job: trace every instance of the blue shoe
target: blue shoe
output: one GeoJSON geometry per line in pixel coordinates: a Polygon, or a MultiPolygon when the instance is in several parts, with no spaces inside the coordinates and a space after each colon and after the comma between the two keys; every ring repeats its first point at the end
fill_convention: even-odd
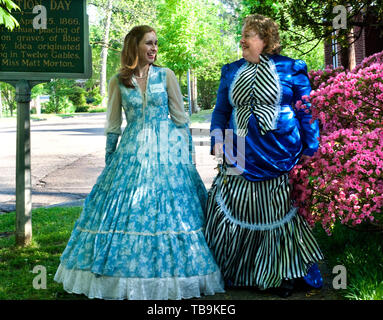
{"type": "Polygon", "coordinates": [[[303,278],[306,283],[312,287],[319,289],[322,288],[323,284],[323,279],[322,277],[318,266],[317,263],[314,263],[310,268],[306,276],[304,277],[303,278]]]}

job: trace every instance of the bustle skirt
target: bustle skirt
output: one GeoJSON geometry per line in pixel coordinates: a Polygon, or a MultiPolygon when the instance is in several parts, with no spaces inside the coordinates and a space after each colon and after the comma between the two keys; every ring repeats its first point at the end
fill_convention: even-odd
{"type": "Polygon", "coordinates": [[[226,283],[234,286],[257,287],[261,290],[280,286],[283,279],[292,279],[306,276],[311,266],[318,261],[323,259],[323,255],[307,223],[297,212],[297,208],[292,206],[291,197],[291,188],[287,174],[270,180],[253,182],[245,179],[241,176],[224,176],[221,171],[214,180],[208,196],[206,229],[205,236],[208,244],[214,253],[226,283]]]}

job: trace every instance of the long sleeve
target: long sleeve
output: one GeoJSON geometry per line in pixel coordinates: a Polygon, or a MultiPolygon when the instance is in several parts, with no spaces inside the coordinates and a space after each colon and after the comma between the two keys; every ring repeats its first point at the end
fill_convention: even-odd
{"type": "Polygon", "coordinates": [[[194,163],[195,151],[191,134],[189,127],[189,118],[185,111],[184,106],[183,98],[179,84],[175,75],[173,71],[169,69],[166,69],[167,75],[167,80],[168,104],[169,112],[171,120],[175,123],[176,126],[179,131],[184,137],[188,144],[189,149],[189,153],[191,156],[190,160],[194,163]]]}
{"type": "Polygon", "coordinates": [[[228,69],[228,65],[224,65],[221,70],[221,76],[220,83],[217,95],[216,105],[213,111],[212,116],[210,129],[211,139],[211,153],[213,149],[215,144],[219,142],[223,143],[224,137],[224,130],[228,127],[228,123],[232,113],[232,107],[229,101],[229,87],[230,83],[226,78],[227,71],[228,69]]]}
{"type": "Polygon", "coordinates": [[[119,87],[117,74],[111,78],[109,83],[108,92],[108,100],[106,120],[105,127],[105,134],[112,133],[116,134],[121,135],[122,116],[121,95],[120,89],[119,87]]]}
{"type": "Polygon", "coordinates": [[[183,126],[189,122],[188,117],[184,109],[184,105],[183,98],[180,88],[179,84],[173,71],[169,69],[166,69],[167,75],[167,88],[169,103],[169,110],[170,116],[173,122],[178,126],[183,126]]]}
{"type": "MultiPolygon", "coordinates": [[[[305,103],[307,107],[308,112],[301,110],[297,110],[297,116],[300,122],[301,127],[302,131],[302,140],[304,148],[302,154],[312,156],[316,152],[319,146],[319,127],[317,119],[311,124],[312,116],[310,111],[311,103],[305,103]]],[[[296,60],[293,68],[295,72],[293,75],[293,89],[294,93],[293,100],[293,105],[304,96],[309,96],[311,91],[311,87],[307,73],[307,67],[306,63],[302,60],[296,60]]]]}
{"type": "Polygon", "coordinates": [[[121,98],[121,94],[118,82],[117,76],[113,76],[110,81],[108,91],[108,100],[107,117],[105,127],[106,140],[105,157],[105,162],[107,165],[111,162],[112,158],[117,146],[119,136],[121,135],[122,113],[121,98]]]}

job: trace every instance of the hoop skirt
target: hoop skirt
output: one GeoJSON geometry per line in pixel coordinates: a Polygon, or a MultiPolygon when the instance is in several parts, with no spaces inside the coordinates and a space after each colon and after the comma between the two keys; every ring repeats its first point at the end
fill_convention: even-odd
{"type": "Polygon", "coordinates": [[[71,293],[84,294],[90,298],[147,300],[178,299],[198,297],[202,294],[210,295],[219,292],[224,292],[222,276],[204,237],[204,212],[207,199],[207,191],[192,161],[188,146],[191,138],[186,126],[179,128],[169,119],[165,87],[161,92],[161,70],[157,70],[158,75],[152,73],[148,87],[147,105],[143,108],[143,98],[140,91],[120,86],[123,109],[125,113],[127,124],[111,161],[105,168],[85,201],[83,210],[75,226],[67,246],[60,259],[60,263],[54,279],[58,282],[62,282],[65,290],[71,293]],[[150,86],[151,82],[157,84],[154,88],[150,86]]]}

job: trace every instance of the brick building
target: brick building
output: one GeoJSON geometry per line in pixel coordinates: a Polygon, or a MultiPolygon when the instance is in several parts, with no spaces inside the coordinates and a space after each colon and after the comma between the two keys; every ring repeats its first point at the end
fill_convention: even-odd
{"type": "MultiPolygon", "coordinates": [[[[372,26],[362,27],[354,27],[354,36],[358,39],[354,41],[353,47],[345,48],[341,49],[335,40],[325,43],[324,47],[325,55],[325,65],[331,65],[335,67],[342,66],[348,70],[350,65],[349,59],[351,54],[355,54],[355,63],[358,64],[366,57],[378,52],[383,51],[383,30],[372,26]],[[338,54],[333,55],[332,52],[336,53],[338,54]]],[[[369,17],[367,21],[373,21],[373,17],[369,17]]]]}

